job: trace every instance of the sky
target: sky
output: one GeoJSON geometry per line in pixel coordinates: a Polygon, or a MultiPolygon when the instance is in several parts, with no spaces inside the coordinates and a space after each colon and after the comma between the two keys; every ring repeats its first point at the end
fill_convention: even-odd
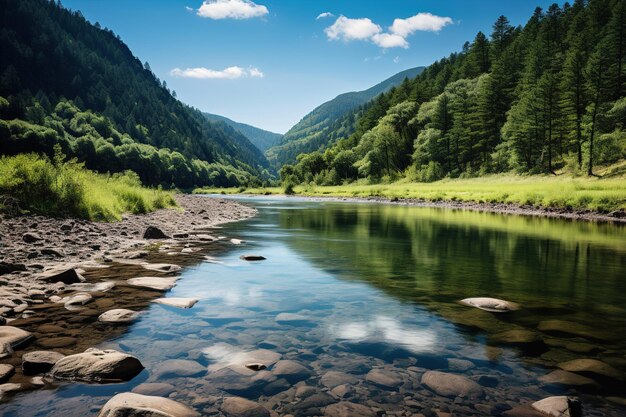
{"type": "Polygon", "coordinates": [[[472,40],[479,30],[490,35],[492,25],[498,16],[505,14],[514,25],[526,23],[536,6],[546,7],[553,2],[539,0],[224,0],[62,0],[64,6],[81,12],[92,23],[98,22],[118,34],[142,62],[148,61],[154,73],[172,89],[180,100],[203,111],[218,114],[274,132],[284,133],[315,107],[344,92],[364,90],[405,69],[427,65],[462,48],[463,42],[472,40]]]}

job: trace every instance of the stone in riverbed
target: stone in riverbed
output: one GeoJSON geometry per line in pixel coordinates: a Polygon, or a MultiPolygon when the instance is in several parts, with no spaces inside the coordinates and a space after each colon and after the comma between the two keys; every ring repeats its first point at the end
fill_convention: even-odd
{"type": "Polygon", "coordinates": [[[598,389],[600,384],[591,379],[578,374],[560,370],[556,370],[548,374],[540,377],[539,376],[539,381],[551,385],[558,385],[578,387],[598,389]]]}
{"type": "Polygon", "coordinates": [[[474,298],[467,298],[460,301],[460,303],[469,306],[477,308],[485,311],[497,313],[509,312],[514,311],[519,309],[519,305],[505,300],[495,298],[483,297],[476,297],[474,298]]]}
{"type": "Polygon", "coordinates": [[[560,369],[571,372],[586,374],[593,376],[597,376],[604,377],[620,381],[624,381],[624,375],[619,371],[610,365],[595,359],[575,359],[570,361],[564,362],[557,365],[560,369]]]}
{"type": "Polygon", "coordinates": [[[0,364],[0,383],[7,381],[10,377],[14,375],[15,371],[15,369],[13,365],[7,364],[0,364]]]}
{"type": "Polygon", "coordinates": [[[0,400],[4,399],[7,395],[7,394],[11,395],[9,394],[15,393],[22,390],[23,388],[22,384],[16,383],[6,383],[0,385],[0,400]]]}
{"type": "Polygon", "coordinates": [[[358,378],[348,374],[342,372],[334,371],[328,371],[322,376],[320,380],[321,384],[330,389],[332,389],[340,385],[346,384],[349,385],[353,385],[358,382],[358,378]]]}
{"type": "Polygon", "coordinates": [[[323,414],[327,417],[375,417],[378,415],[373,410],[363,405],[345,401],[343,401],[338,403],[332,404],[326,407],[323,414]]]}
{"type": "Polygon", "coordinates": [[[168,237],[162,230],[154,226],[148,226],[143,235],[144,240],[145,239],[167,239],[168,237]]]}
{"type": "Polygon", "coordinates": [[[197,412],[182,404],[167,398],[154,396],[150,396],[127,392],[118,394],[111,398],[103,407],[97,417],[200,417],[197,412]]]}
{"type": "Polygon", "coordinates": [[[81,292],[62,298],[59,303],[63,303],[66,309],[70,310],[70,311],[78,309],[82,306],[92,301],[93,297],[88,293],[84,292],[81,292]]]}
{"type": "Polygon", "coordinates": [[[266,258],[260,255],[250,254],[245,254],[240,256],[240,259],[248,261],[259,261],[266,260],[266,258]]]}
{"type": "Polygon", "coordinates": [[[167,273],[179,271],[182,268],[178,265],[165,263],[146,263],[142,264],[143,268],[154,271],[159,272],[167,273]]]}
{"type": "Polygon", "coordinates": [[[605,341],[614,340],[618,337],[615,333],[604,332],[583,324],[560,320],[547,320],[539,322],[538,329],[543,332],[550,333],[571,335],[605,341]]]}
{"type": "Polygon", "coordinates": [[[159,298],[154,300],[155,303],[161,304],[165,305],[179,308],[188,309],[194,306],[199,300],[195,298],[189,298],[172,297],[168,298],[159,298]]]}
{"type": "Polygon", "coordinates": [[[145,395],[151,395],[165,397],[178,390],[173,385],[166,383],[143,383],[132,389],[133,394],[134,393],[145,395]]]}
{"type": "Polygon", "coordinates": [[[521,329],[514,329],[498,333],[490,337],[490,341],[500,344],[506,344],[523,346],[528,345],[538,344],[542,342],[541,338],[539,337],[537,333],[532,331],[521,329]]]}
{"type": "Polygon", "coordinates": [[[163,291],[169,290],[175,286],[177,278],[173,277],[139,277],[135,278],[127,279],[127,283],[132,286],[134,286],[156,290],[163,291]]]}
{"type": "Polygon", "coordinates": [[[469,360],[453,358],[450,358],[447,360],[448,364],[448,369],[453,371],[462,372],[475,368],[475,364],[469,360]]]}
{"type": "Polygon", "coordinates": [[[447,397],[455,397],[460,396],[470,398],[479,398],[483,396],[484,392],[481,386],[475,382],[465,377],[458,375],[436,371],[427,371],[422,377],[421,382],[437,394],[447,397]]]}
{"type": "Polygon", "coordinates": [[[1,263],[0,261],[0,275],[13,273],[11,272],[25,271],[27,270],[25,264],[10,263],[2,261],[1,263]]]}
{"type": "Polygon", "coordinates": [[[44,373],[48,371],[61,359],[66,356],[65,355],[52,351],[32,351],[24,354],[22,358],[22,368],[25,375],[34,375],[44,373]]]}
{"type": "Polygon", "coordinates": [[[110,323],[129,323],[135,321],[139,317],[139,313],[135,311],[127,309],[113,309],[101,314],[98,318],[99,322],[110,323]]]}
{"type": "Polygon", "coordinates": [[[32,334],[26,331],[16,327],[10,326],[0,326],[0,345],[7,346],[11,349],[16,348],[28,342],[32,338],[32,334]]]}
{"type": "Polygon", "coordinates": [[[50,372],[52,376],[58,379],[71,380],[80,380],[88,382],[109,382],[126,381],[130,380],[140,373],[143,369],[143,365],[136,357],[114,350],[100,350],[95,348],[91,348],[82,353],[67,356],[61,359],[55,364],[50,372]]]}
{"type": "Polygon", "coordinates": [[[266,408],[255,402],[239,397],[225,397],[220,409],[225,416],[230,417],[269,417],[270,413],[266,408]]]}
{"type": "Polygon", "coordinates": [[[550,417],[582,417],[582,407],[580,401],[576,398],[564,396],[552,396],[533,403],[532,408],[550,417]]]}
{"type": "Polygon", "coordinates": [[[103,281],[105,282],[89,283],[83,283],[73,284],[69,286],[69,289],[77,291],[88,292],[105,292],[115,287],[115,283],[112,281],[103,281]]]}
{"type": "Polygon", "coordinates": [[[22,240],[27,243],[35,243],[43,240],[43,238],[39,235],[35,233],[29,232],[22,234],[22,240]]]}
{"type": "Polygon", "coordinates": [[[68,269],[53,269],[45,272],[41,277],[42,280],[48,283],[54,283],[61,282],[65,284],[72,284],[84,282],[85,278],[74,268],[68,269]]]}
{"type": "Polygon", "coordinates": [[[297,382],[308,378],[311,376],[311,372],[308,368],[297,362],[292,360],[280,360],[273,367],[271,372],[279,378],[284,378],[291,383],[297,382]]]}
{"type": "Polygon", "coordinates": [[[207,368],[195,361],[179,359],[174,359],[170,360],[167,360],[158,365],[152,374],[153,379],[158,379],[172,377],[194,377],[206,374],[207,368]]]}
{"type": "Polygon", "coordinates": [[[68,347],[73,346],[77,343],[77,339],[73,337],[60,337],[46,338],[38,339],[36,343],[40,346],[46,349],[51,349],[68,347]]]}
{"type": "Polygon", "coordinates": [[[371,369],[366,376],[366,381],[383,388],[389,390],[397,390],[403,383],[401,376],[396,372],[391,371],[386,369],[371,369]]]}

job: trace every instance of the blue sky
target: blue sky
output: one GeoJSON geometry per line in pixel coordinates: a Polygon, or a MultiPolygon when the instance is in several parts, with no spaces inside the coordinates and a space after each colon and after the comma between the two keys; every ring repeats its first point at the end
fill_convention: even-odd
{"type": "Polygon", "coordinates": [[[552,2],[540,0],[437,0],[253,0],[62,0],[66,7],[81,11],[86,18],[111,29],[118,34],[140,60],[149,62],[153,71],[177,92],[179,100],[205,111],[218,114],[282,134],[315,107],[343,92],[365,89],[404,69],[428,64],[461,48],[464,41],[472,39],[479,30],[490,35],[493,22],[503,13],[514,24],[525,24],[536,6],[546,7],[552,2]]]}

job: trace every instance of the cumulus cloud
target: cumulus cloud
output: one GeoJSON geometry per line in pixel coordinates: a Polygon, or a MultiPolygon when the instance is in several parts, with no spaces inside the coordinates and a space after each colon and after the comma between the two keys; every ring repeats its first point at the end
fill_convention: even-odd
{"type": "Polygon", "coordinates": [[[189,12],[193,12],[196,10],[192,8],[193,7],[185,6],[185,9],[189,12]]]}
{"type": "Polygon", "coordinates": [[[405,49],[409,47],[409,43],[401,36],[394,34],[383,33],[379,33],[372,36],[371,40],[377,45],[383,48],[391,48],[400,47],[405,49]]]}
{"type": "Polygon", "coordinates": [[[251,66],[248,70],[238,66],[233,66],[220,70],[213,70],[202,67],[181,69],[179,68],[175,68],[169,72],[171,75],[176,77],[200,79],[237,79],[245,77],[261,78],[265,75],[257,68],[251,66]]]}
{"type": "Polygon", "coordinates": [[[212,19],[246,19],[258,17],[261,17],[268,14],[269,12],[266,6],[257,4],[250,0],[205,0],[196,13],[200,16],[212,19]]]}
{"type": "MultiPolygon", "coordinates": [[[[441,30],[445,26],[453,23],[452,18],[437,16],[430,13],[418,13],[417,15],[404,19],[394,19],[393,23],[388,32],[384,32],[381,27],[368,18],[362,18],[354,19],[346,17],[342,15],[337,18],[334,24],[326,28],[325,32],[329,40],[342,40],[346,41],[357,40],[366,40],[370,41],[384,49],[393,48],[408,48],[409,44],[406,38],[417,31],[429,31],[436,32],[441,30]]],[[[333,16],[329,13],[322,13],[316,18],[319,19],[324,17],[333,16]]]]}
{"type": "Polygon", "coordinates": [[[374,35],[380,33],[382,30],[380,26],[374,23],[368,18],[351,19],[342,15],[338,17],[334,24],[326,28],[325,32],[328,38],[332,40],[343,40],[347,41],[354,40],[365,40],[369,39],[374,35]]]}
{"type": "Polygon", "coordinates": [[[318,20],[329,17],[334,17],[334,14],[330,12],[324,12],[320,14],[316,17],[316,20],[318,20]]]}
{"type": "Polygon", "coordinates": [[[418,13],[417,15],[404,19],[395,19],[390,29],[391,33],[405,38],[417,31],[430,31],[435,32],[439,31],[446,26],[453,23],[452,19],[449,17],[443,17],[434,15],[430,13],[418,13]]]}

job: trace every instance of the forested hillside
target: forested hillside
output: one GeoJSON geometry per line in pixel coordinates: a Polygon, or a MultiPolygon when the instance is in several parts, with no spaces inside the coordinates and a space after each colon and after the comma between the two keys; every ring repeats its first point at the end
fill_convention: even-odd
{"type": "Polygon", "coordinates": [[[34,151],[51,155],[54,144],[59,143],[66,154],[85,162],[88,168],[104,172],[130,169],[137,172],[144,183],[190,187],[194,185],[236,185],[248,183],[253,177],[262,177],[268,164],[262,153],[241,134],[223,123],[210,123],[200,112],[181,103],[169,89],[152,72],[148,64],[142,64],[112,31],[90,24],[80,13],[66,10],[58,3],[45,0],[0,0],[0,142],[0,152],[7,155],[34,151]]]}
{"type": "Polygon", "coordinates": [[[499,172],[595,174],[598,166],[606,166],[624,159],[626,152],[626,7],[626,0],[576,0],[573,4],[553,5],[546,10],[537,8],[524,27],[512,27],[505,15],[497,18],[490,37],[481,32],[459,52],[432,64],[419,76],[376,98],[358,118],[355,133],[343,136],[331,149],[299,156],[296,166],[285,165],[280,172],[284,180],[297,183],[338,184],[364,178],[374,182],[407,177],[411,180],[432,181],[447,177],[469,177],[499,172]]]}
{"type": "Polygon", "coordinates": [[[424,71],[422,66],[403,71],[364,91],[344,93],[318,107],[308,114],[285,134],[279,144],[269,149],[265,154],[272,165],[278,168],[287,163],[294,163],[298,154],[327,149],[339,139],[355,132],[355,123],[358,116],[363,111],[361,107],[380,94],[388,91],[399,85],[408,78],[412,78],[424,71]]]}
{"type": "Polygon", "coordinates": [[[208,113],[202,113],[209,121],[224,122],[243,135],[256,147],[262,152],[264,152],[269,148],[279,143],[283,135],[255,127],[247,124],[234,121],[226,117],[208,113]]]}

